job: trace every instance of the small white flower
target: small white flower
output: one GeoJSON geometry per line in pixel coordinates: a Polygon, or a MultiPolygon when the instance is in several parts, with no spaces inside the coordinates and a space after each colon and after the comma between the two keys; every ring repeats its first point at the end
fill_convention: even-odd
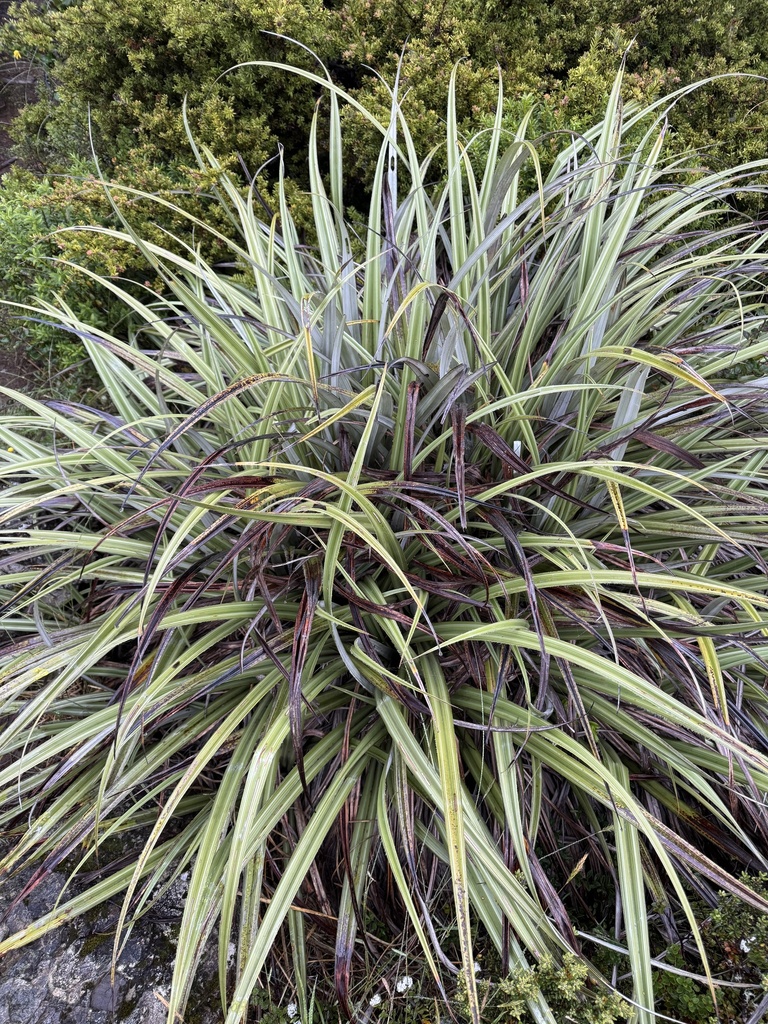
{"type": "MultiPolygon", "coordinates": [[[[292,1002],[287,1005],[286,1009],[286,1013],[289,1019],[293,1021],[297,1017],[298,1011],[298,1007],[296,1003],[292,1002]]],[[[299,1022],[296,1023],[299,1024],[299,1022]]]]}
{"type": "Polygon", "coordinates": [[[413,978],[407,975],[399,979],[396,984],[396,989],[398,993],[404,993],[412,988],[414,983],[413,978]]]}
{"type": "Polygon", "coordinates": [[[742,939],[739,944],[740,950],[745,953],[749,952],[752,946],[756,939],[756,936],[752,936],[748,939],[742,939]]]}
{"type": "Polygon", "coordinates": [[[379,993],[375,993],[371,998],[369,1002],[369,1007],[376,1007],[380,1005],[382,1001],[382,997],[379,993]]]}
{"type": "Polygon", "coordinates": [[[482,970],[481,966],[478,962],[474,962],[474,972],[476,975],[480,974],[482,970]]]}

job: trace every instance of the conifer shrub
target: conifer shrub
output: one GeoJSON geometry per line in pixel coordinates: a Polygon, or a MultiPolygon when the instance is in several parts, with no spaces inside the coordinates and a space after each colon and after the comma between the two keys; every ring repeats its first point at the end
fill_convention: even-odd
{"type": "MultiPolygon", "coordinates": [[[[459,126],[470,135],[495,97],[497,66],[503,73],[508,103],[530,94],[566,129],[589,125],[609,94],[619,60],[627,50],[625,90],[647,102],[674,86],[723,73],[747,72],[760,75],[768,68],[768,30],[758,0],[732,0],[728,3],[653,0],[640,7],[629,0],[563,0],[516,5],[486,0],[189,0],[51,0],[42,5],[26,0],[10,6],[10,20],[0,34],[0,47],[39,74],[39,99],[23,112],[15,128],[18,146],[48,169],[62,168],[74,152],[86,157],[90,151],[89,126],[98,153],[123,165],[137,151],[156,163],[188,162],[180,105],[186,97],[191,129],[225,166],[235,167],[238,153],[253,173],[274,154],[277,137],[286,148],[290,172],[303,173],[302,161],[289,165],[311,118],[317,92],[306,80],[276,85],[273,76],[247,62],[286,59],[305,67],[318,66],[302,45],[328,65],[335,79],[372,110],[387,98],[378,75],[391,82],[399,63],[403,106],[420,150],[439,140],[440,102],[457,61],[456,89],[459,126]],[[302,46],[292,45],[274,34],[293,38],[302,46]]],[[[766,119],[760,82],[724,80],[676,111],[675,124],[682,145],[711,148],[711,163],[739,163],[758,154],[766,119]]],[[[349,147],[359,158],[360,182],[365,181],[378,147],[373,135],[363,150],[359,138],[348,138],[349,147]]]]}

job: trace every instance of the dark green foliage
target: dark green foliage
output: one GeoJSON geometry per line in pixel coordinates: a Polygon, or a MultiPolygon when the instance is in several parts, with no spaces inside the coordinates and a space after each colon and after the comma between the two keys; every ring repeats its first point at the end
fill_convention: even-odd
{"type": "MultiPolygon", "coordinates": [[[[39,102],[26,110],[15,127],[19,146],[46,166],[66,164],[73,152],[89,153],[88,110],[97,151],[122,163],[137,151],[154,160],[186,163],[188,150],[181,123],[181,105],[186,97],[193,134],[232,166],[240,153],[252,172],[275,153],[277,140],[295,153],[317,98],[311,86],[298,80],[289,84],[267,71],[244,66],[221,77],[228,67],[250,61],[288,59],[306,67],[318,67],[305,50],[266,33],[279,33],[300,41],[328,65],[335,79],[373,109],[390,101],[371,68],[391,82],[400,59],[404,108],[418,143],[430,147],[439,135],[440,102],[455,62],[462,61],[457,83],[458,115],[467,131],[494,100],[497,67],[502,70],[511,114],[527,94],[543,106],[542,127],[583,128],[607,95],[620,58],[628,48],[626,91],[650,99],[672,86],[725,72],[763,73],[768,67],[768,34],[757,0],[738,0],[724,5],[677,0],[644,4],[599,0],[511,5],[493,0],[282,0],[180,0],[172,5],[163,0],[58,0],[41,9],[28,1],[11,7],[12,21],[3,31],[0,43],[40,72],[39,102]]],[[[763,122],[761,81],[724,80],[677,112],[674,123],[684,145],[713,146],[712,162],[747,158],[760,152],[763,122]]],[[[361,177],[378,150],[372,137],[367,145],[353,145],[361,177]]]]}
{"type": "MultiPolygon", "coordinates": [[[[768,974],[768,919],[736,900],[729,894],[721,893],[719,907],[712,913],[708,926],[705,930],[713,949],[719,947],[723,968],[729,965],[745,973],[745,979],[757,982],[768,974]]],[[[756,891],[768,894],[768,875],[762,874],[755,878],[743,877],[756,891]]]]}
{"type": "MultiPolygon", "coordinates": [[[[664,1005],[664,1011],[685,1022],[708,1022],[712,1020],[712,1000],[705,987],[693,979],[676,973],[660,972],[656,979],[656,991],[660,1004],[664,1005]]],[[[690,966],[686,962],[679,945],[670,947],[665,957],[665,961],[670,967],[681,970],[689,970],[690,966]]],[[[718,995],[722,1004],[722,993],[718,995]]]]}
{"type": "MultiPolygon", "coordinates": [[[[702,907],[701,935],[709,957],[713,975],[723,982],[736,983],[736,987],[723,986],[718,991],[718,1016],[713,1018],[711,999],[704,985],[692,978],[673,973],[657,972],[656,991],[661,1012],[692,1024],[716,1019],[724,1024],[736,1024],[748,1020],[768,981],[768,919],[734,899],[730,894],[720,892],[717,908],[708,915],[702,907]]],[[[690,954],[678,944],[667,950],[662,959],[672,967],[691,972],[692,966],[690,954]]],[[[768,875],[749,876],[745,874],[741,878],[757,892],[768,893],[768,875]]]]}

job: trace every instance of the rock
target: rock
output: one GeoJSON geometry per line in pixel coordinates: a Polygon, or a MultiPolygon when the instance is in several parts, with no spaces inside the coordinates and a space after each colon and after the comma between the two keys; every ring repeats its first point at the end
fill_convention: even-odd
{"type": "Polygon", "coordinates": [[[103,971],[103,965],[95,955],[83,955],[83,942],[79,942],[65,948],[61,948],[51,957],[48,975],[48,989],[52,999],[70,1006],[74,1006],[84,1001],[86,994],[93,986],[103,971]]]}
{"type": "MultiPolygon", "coordinates": [[[[147,992],[142,996],[133,1012],[125,1019],[124,1024],[166,1024],[166,1007],[156,993],[147,992]]],[[[222,1020],[219,1014],[217,1024],[222,1020]]]]}
{"type": "Polygon", "coordinates": [[[0,1020],[6,1024],[14,1024],[24,1022],[41,1022],[43,1014],[43,1010],[48,1000],[48,991],[45,977],[30,981],[24,978],[12,977],[0,983],[0,1020]]]}
{"type": "Polygon", "coordinates": [[[128,982],[119,974],[115,975],[114,986],[112,983],[110,974],[107,974],[92,988],[90,999],[91,1009],[107,1011],[113,1013],[123,1004],[125,995],[128,988],[128,982]]]}
{"type": "MultiPolygon", "coordinates": [[[[28,945],[8,952],[0,961],[0,1024],[117,1024],[165,1024],[175,948],[175,940],[187,887],[183,880],[174,885],[152,909],[136,922],[119,955],[113,987],[111,975],[114,936],[119,914],[118,904],[106,904],[91,914],[68,923],[28,945]]],[[[13,934],[53,908],[68,878],[57,872],[41,882],[31,895],[8,913],[29,875],[4,879],[0,891],[0,938],[13,934]]],[[[196,1024],[221,1024],[215,940],[203,958],[194,985],[192,1000],[196,1024]]],[[[71,896],[75,889],[67,887],[67,896],[71,896]]]]}

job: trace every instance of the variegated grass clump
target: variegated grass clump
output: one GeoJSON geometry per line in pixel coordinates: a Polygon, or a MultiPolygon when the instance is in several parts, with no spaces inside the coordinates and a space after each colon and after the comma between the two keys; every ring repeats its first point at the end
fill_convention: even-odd
{"type": "MultiPolygon", "coordinates": [[[[225,176],[219,192],[240,240],[230,248],[236,270],[206,265],[193,244],[204,223],[164,250],[124,229],[111,234],[138,246],[166,290],[143,299],[109,280],[135,326],[127,344],[45,300],[37,312],[80,337],[113,405],[112,412],[13,395],[25,411],[0,420],[3,629],[0,823],[14,841],[1,870],[35,866],[27,889],[65,861],[78,874],[102,864],[102,876],[0,946],[7,951],[114,896],[125,898],[115,949],[164,885],[191,870],[167,1020],[183,1010],[201,951],[217,928],[225,1024],[239,1024],[280,935],[289,935],[297,1012],[308,1021],[313,944],[326,934],[339,1009],[351,1018],[368,1003],[366,972],[390,970],[389,987],[416,962],[444,996],[458,971],[472,1024],[482,1019],[474,962],[480,942],[510,971],[577,952],[599,991],[593,936],[628,953],[635,1020],[653,1021],[656,934],[689,927],[703,954],[688,896],[726,889],[763,911],[768,904],[735,876],[765,866],[768,618],[767,381],[739,379],[738,367],[767,353],[764,228],[737,215],[735,199],[764,165],[715,174],[667,163],[663,109],[621,110],[619,79],[602,121],[584,137],[563,136],[560,158],[532,195],[520,190],[520,173],[537,164],[535,143],[496,127],[477,139],[458,139],[452,90],[446,116],[447,183],[434,184],[393,95],[390,123],[377,124],[383,141],[363,237],[345,227],[339,103],[345,95],[323,78],[299,72],[327,89],[330,111],[325,173],[316,117],[309,146],[315,238],[301,242],[284,193],[273,219],[225,176]],[[612,887],[610,911],[578,901],[579,884],[599,875],[612,887]],[[99,846],[117,838],[134,857],[113,867],[98,860],[99,846]]],[[[527,1005],[536,1022],[556,1021],[544,995],[534,989],[527,1005]]]]}

